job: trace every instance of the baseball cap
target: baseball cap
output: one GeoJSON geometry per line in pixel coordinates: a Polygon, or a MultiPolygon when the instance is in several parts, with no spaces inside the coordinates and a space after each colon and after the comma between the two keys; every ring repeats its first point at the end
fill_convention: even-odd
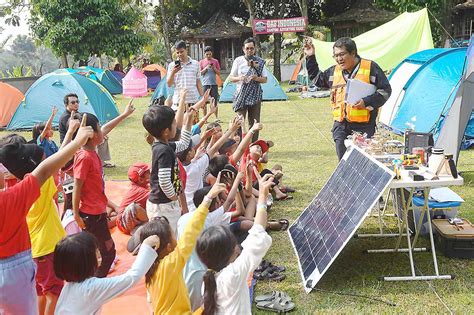
{"type": "Polygon", "coordinates": [[[255,146],[256,145],[260,146],[262,150],[262,154],[267,152],[269,148],[267,142],[263,140],[258,140],[256,141],[252,143],[251,143],[249,147],[255,146]]]}
{"type": "Polygon", "coordinates": [[[129,179],[133,182],[137,182],[138,180],[145,172],[150,170],[150,168],[148,164],[138,162],[129,167],[128,174],[129,179]]]}
{"type": "Polygon", "coordinates": [[[0,150],[0,161],[8,170],[12,174],[19,179],[23,179],[26,174],[30,173],[40,164],[43,159],[44,154],[44,150],[39,146],[35,144],[24,144],[19,142],[15,142],[3,146],[0,150]]]}

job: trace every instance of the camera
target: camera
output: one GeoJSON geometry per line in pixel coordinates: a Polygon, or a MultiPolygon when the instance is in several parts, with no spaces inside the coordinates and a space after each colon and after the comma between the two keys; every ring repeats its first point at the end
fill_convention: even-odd
{"type": "Polygon", "coordinates": [[[177,67],[181,66],[181,63],[179,59],[175,61],[175,67],[177,67]]]}

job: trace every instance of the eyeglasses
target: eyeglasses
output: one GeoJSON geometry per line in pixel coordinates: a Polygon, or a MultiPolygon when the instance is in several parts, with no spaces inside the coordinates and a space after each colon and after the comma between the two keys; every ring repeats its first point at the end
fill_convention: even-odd
{"type": "Polygon", "coordinates": [[[334,54],[333,57],[334,59],[343,58],[345,58],[343,57],[349,53],[346,51],[344,52],[342,52],[338,54],[334,54]]]}
{"type": "Polygon", "coordinates": [[[248,51],[252,51],[256,49],[253,47],[245,47],[244,49],[248,51]]]}
{"type": "Polygon", "coordinates": [[[77,101],[71,101],[68,103],[73,104],[79,104],[80,103],[78,99],[77,101]]]}

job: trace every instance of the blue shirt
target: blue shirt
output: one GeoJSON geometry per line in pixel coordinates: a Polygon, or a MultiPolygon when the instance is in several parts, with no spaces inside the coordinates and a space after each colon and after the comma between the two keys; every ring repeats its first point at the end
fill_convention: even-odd
{"type": "Polygon", "coordinates": [[[53,140],[49,140],[46,138],[42,139],[44,140],[42,142],[39,136],[37,139],[37,144],[41,147],[43,148],[44,152],[46,157],[48,157],[55,153],[59,151],[59,149],[55,142],[53,140]]]}

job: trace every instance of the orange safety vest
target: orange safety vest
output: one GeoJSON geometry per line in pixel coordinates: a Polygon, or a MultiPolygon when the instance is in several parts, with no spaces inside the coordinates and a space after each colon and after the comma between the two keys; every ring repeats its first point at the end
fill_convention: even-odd
{"type": "MultiPolygon", "coordinates": [[[[351,106],[346,106],[345,100],[346,88],[346,81],[343,76],[342,70],[340,66],[336,65],[334,70],[332,87],[331,88],[331,103],[333,111],[333,119],[336,121],[341,122],[345,119],[350,122],[363,123],[368,123],[370,118],[370,111],[367,109],[356,109],[351,106]]],[[[370,73],[371,61],[363,59],[361,59],[359,68],[354,78],[366,83],[370,83],[370,73]]]]}

